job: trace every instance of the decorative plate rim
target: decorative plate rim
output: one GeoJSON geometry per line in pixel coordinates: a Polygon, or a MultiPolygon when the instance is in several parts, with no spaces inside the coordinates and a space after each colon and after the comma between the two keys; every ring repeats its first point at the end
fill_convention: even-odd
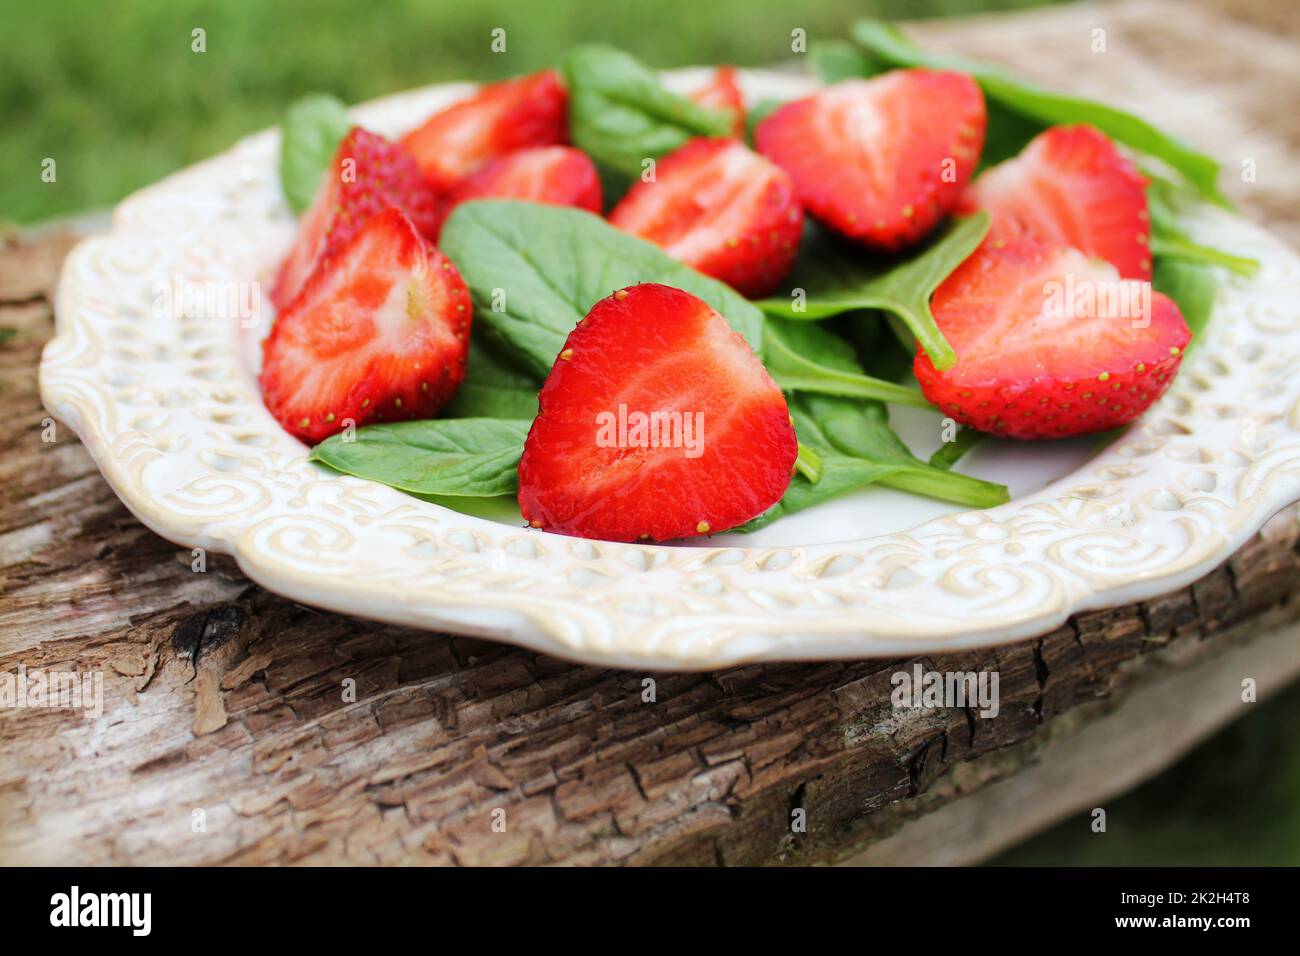
{"type": "MultiPolygon", "coordinates": [[[[694,548],[587,541],[489,522],[306,462],[306,449],[273,422],[240,362],[241,338],[232,321],[158,308],[168,282],[205,281],[208,288],[264,281],[293,230],[274,175],[279,133],[263,131],[128,198],[115,210],[111,232],[82,241],[67,258],[56,294],[56,335],[46,346],[39,373],[45,407],[77,433],[113,490],[146,526],[178,544],[232,554],[250,580],[301,603],[378,620],[497,639],[581,662],[644,669],[711,669],[745,662],[900,656],[999,645],[1046,632],[1077,612],[1142,600],[1184,586],[1225,560],[1282,507],[1300,498],[1300,377],[1287,374],[1300,365],[1300,259],[1285,245],[1244,220],[1208,205],[1189,212],[1191,234],[1261,259],[1253,279],[1224,275],[1209,329],[1164,399],[1073,474],[998,508],[947,515],[898,533],[804,546],[694,548]]],[[[353,109],[356,120],[393,135],[470,88],[458,83],[397,94],[353,109]]],[[[747,97],[801,94],[811,80],[767,71],[741,71],[747,97]]],[[[705,70],[666,73],[670,85],[689,87],[705,70]]]]}

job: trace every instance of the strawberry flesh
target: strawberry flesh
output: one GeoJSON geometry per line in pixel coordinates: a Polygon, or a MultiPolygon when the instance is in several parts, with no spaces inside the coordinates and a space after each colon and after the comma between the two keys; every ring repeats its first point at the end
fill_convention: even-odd
{"type": "Polygon", "coordinates": [[[450,195],[447,205],[447,213],[462,202],[483,198],[505,198],[581,208],[599,214],[601,210],[602,194],[597,169],[584,152],[571,147],[553,146],[522,150],[493,161],[469,178],[450,195]]]}
{"type": "Polygon", "coordinates": [[[965,73],[904,68],[868,80],[848,79],[778,109],[758,125],[755,138],[759,151],[790,173],[806,211],[833,229],[871,248],[892,252],[919,242],[955,205],[978,162],[986,126],[985,102],[977,83],[965,73]]]}
{"type": "Polygon", "coordinates": [[[520,149],[567,144],[567,93],[555,71],[547,70],[535,74],[484,86],[471,97],[436,113],[401,141],[413,155],[429,183],[440,192],[449,192],[490,161],[520,149]]]}
{"type": "Polygon", "coordinates": [[[727,113],[733,117],[733,125],[731,136],[739,139],[744,137],[746,121],[746,111],[743,97],[737,81],[737,70],[733,67],[724,65],[716,68],[709,83],[691,94],[690,99],[699,105],[727,113]]]}
{"type": "Polygon", "coordinates": [[[521,511],[531,526],[572,535],[616,541],[669,540],[726,530],[759,515],[781,498],[790,480],[798,446],[784,396],[745,342],[707,303],[683,291],[657,284],[631,286],[597,302],[570,335],[539,395],[540,411],[530,431],[519,466],[521,511]],[[660,413],[659,425],[638,429],[638,417],[660,413]],[[670,423],[675,414],[681,424],[675,431],[670,423]]]}
{"type": "Polygon", "coordinates": [[[326,260],[287,309],[279,315],[264,345],[260,380],[265,405],[286,430],[308,442],[317,442],[343,429],[350,418],[358,427],[373,422],[432,417],[450,398],[464,376],[472,311],[469,293],[451,262],[429,245],[405,214],[391,207],[369,219],[348,244],[326,260]]]}
{"type": "Polygon", "coordinates": [[[1132,162],[1101,132],[1086,125],[1052,127],[1032,140],[1018,156],[984,172],[974,181],[962,200],[963,210],[988,209],[992,219],[990,237],[1009,241],[1021,236],[1034,236],[1050,245],[1065,245],[1112,263],[1124,278],[1147,280],[1151,278],[1150,224],[1145,181],[1132,162]]]}
{"type": "Polygon", "coordinates": [[[434,237],[441,216],[438,197],[428,186],[411,156],[399,145],[360,127],[354,127],[340,144],[322,180],[312,204],[302,218],[295,244],[282,264],[270,296],[278,311],[288,306],[321,260],[346,245],[370,217],[391,206],[403,210],[425,237],[434,237]]]}
{"type": "Polygon", "coordinates": [[[1114,266],[1073,249],[1050,246],[1028,237],[1008,242],[986,242],[938,288],[930,303],[937,323],[958,356],[956,364],[941,373],[919,349],[913,369],[926,397],[962,424],[1000,436],[1025,439],[1056,438],[1111,429],[1135,419],[1167,391],[1192,334],[1175,304],[1144,281],[1122,279],[1114,266]]]}
{"type": "Polygon", "coordinates": [[[695,139],[658,161],[654,181],[639,181],[608,216],[613,225],[662,246],[672,257],[730,285],[747,296],[760,297],[773,291],[792,267],[802,233],[803,216],[790,175],[732,138],[695,139]]]}

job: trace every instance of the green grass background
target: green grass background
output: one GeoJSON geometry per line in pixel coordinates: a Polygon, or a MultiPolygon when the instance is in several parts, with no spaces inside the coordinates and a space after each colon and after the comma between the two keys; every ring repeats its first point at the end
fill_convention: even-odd
{"type": "MultiPolygon", "coordinates": [[[[0,17],[0,222],[29,223],[109,206],[133,190],[230,145],[240,137],[277,122],[288,102],[309,91],[329,91],[350,102],[446,79],[489,80],[550,65],[574,42],[602,41],[625,47],[658,68],[725,61],[745,66],[790,58],[790,31],[802,26],[810,40],[845,36],[850,23],[859,16],[924,17],[1038,5],[1038,0],[875,0],[837,0],[800,4],[782,0],[669,0],[609,3],[562,0],[436,0],[365,3],[352,0],[232,0],[195,3],[135,0],[3,0],[0,17]],[[507,30],[508,52],[489,52],[491,30],[507,30]],[[48,156],[59,164],[56,183],[41,182],[41,163],[48,156]],[[205,29],[207,53],[191,52],[191,30],[205,29]]],[[[1300,863],[1300,687],[1222,732],[1159,778],[1108,804],[1109,834],[1091,834],[1086,815],[1068,821],[1000,858],[1005,863],[1300,863]]]]}
{"type": "Polygon", "coordinates": [[[832,0],[802,4],[781,0],[623,0],[616,2],[541,0],[229,0],[206,2],[158,0],[3,0],[0,4],[0,221],[25,223],[110,205],[137,188],[227,147],[240,137],[278,122],[285,105],[303,93],[328,90],[350,103],[429,83],[460,79],[488,80],[553,64],[574,42],[603,41],[627,48],[659,68],[724,61],[746,65],[790,58],[790,30],[801,26],[810,39],[844,36],[851,21],[863,15],[929,16],[1036,5],[1036,0],[918,0],[832,0]],[[507,53],[490,53],[491,30],[507,30],[507,53]],[[41,162],[48,156],[57,162],[57,182],[41,182],[41,162]],[[191,32],[205,29],[207,53],[191,52],[191,32]]]}

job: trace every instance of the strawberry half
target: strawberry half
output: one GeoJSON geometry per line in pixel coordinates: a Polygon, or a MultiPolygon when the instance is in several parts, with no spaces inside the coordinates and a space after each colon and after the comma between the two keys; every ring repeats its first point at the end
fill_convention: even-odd
{"type": "Polygon", "coordinates": [[[447,212],[462,202],[480,198],[508,198],[586,209],[597,214],[601,213],[602,193],[597,170],[585,153],[572,147],[554,146],[522,150],[493,161],[474,174],[452,193],[448,201],[447,212]]]}
{"type": "Polygon", "coordinates": [[[725,112],[734,117],[731,136],[739,139],[744,137],[746,120],[746,112],[743,96],[737,81],[737,73],[735,67],[723,65],[716,68],[710,82],[690,95],[690,99],[699,105],[725,112]]]}
{"type": "Polygon", "coordinates": [[[1052,127],[1033,139],[1018,156],[983,172],[974,182],[961,201],[964,211],[986,208],[992,216],[991,238],[1010,240],[1030,234],[1051,245],[1066,245],[1114,264],[1123,278],[1151,279],[1150,226],[1145,179],[1107,136],[1088,125],[1052,127]]]}
{"type": "Polygon", "coordinates": [[[1062,437],[1111,429],[1135,419],[1165,392],[1176,373],[1192,334],[1175,304],[1144,281],[1122,279],[1114,266],[1071,249],[1048,246],[1030,237],[1010,242],[986,242],[938,288],[930,303],[936,321],[957,354],[957,363],[943,373],[919,350],[913,369],[926,397],[959,422],[999,436],[1027,439],[1062,437]]]}
{"type": "Polygon", "coordinates": [[[440,110],[401,141],[412,153],[429,183],[440,192],[450,191],[488,162],[522,148],[567,144],[567,93],[555,71],[547,70],[531,75],[484,86],[470,98],[440,110]]]}
{"type": "Polygon", "coordinates": [[[773,291],[792,267],[802,233],[803,215],[790,177],[783,170],[732,138],[695,139],[658,161],[655,182],[638,181],[609,215],[611,224],[659,245],[675,258],[730,285],[747,296],[760,297],[773,291]]]}
{"type": "Polygon", "coordinates": [[[360,426],[372,422],[432,417],[450,398],[464,376],[472,311],[468,291],[452,263],[428,244],[405,214],[391,207],[369,219],[348,244],[324,262],[290,306],[279,316],[264,344],[260,381],[266,406],[287,431],[309,442],[317,442],[343,429],[346,418],[360,426]]]}
{"type": "Polygon", "coordinates": [[[569,336],[539,395],[540,410],[530,430],[519,466],[519,505],[530,526],[572,535],[618,541],[675,539],[727,530],[757,516],[781,498],[790,481],[798,447],[784,396],[744,340],[705,302],[683,291],[655,283],[623,289],[596,303],[569,336]]]}
{"type": "Polygon", "coordinates": [[[758,125],[755,138],[759,150],[791,174],[804,207],[813,216],[844,235],[875,249],[895,251],[918,242],[955,206],[980,157],[986,125],[985,102],[977,83],[965,73],[920,69],[895,70],[869,80],[845,80],[780,108],[758,125]]]}
{"type": "Polygon", "coordinates": [[[368,218],[392,205],[404,211],[426,237],[434,237],[440,218],[438,198],[424,180],[411,156],[399,145],[360,127],[354,127],[340,144],[311,204],[300,223],[297,240],[282,264],[270,297],[278,311],[290,304],[322,258],[349,243],[368,218]]]}

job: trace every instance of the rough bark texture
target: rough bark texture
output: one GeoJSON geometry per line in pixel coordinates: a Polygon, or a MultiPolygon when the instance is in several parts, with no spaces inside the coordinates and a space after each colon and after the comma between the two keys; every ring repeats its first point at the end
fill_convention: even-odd
{"type": "Polygon", "coordinates": [[[1048,722],[1027,741],[975,760],[954,765],[915,800],[892,806],[871,824],[874,832],[886,830],[886,814],[901,820],[902,825],[884,838],[872,838],[861,852],[844,861],[844,865],[959,865],[982,862],[1058,821],[1079,813],[1073,823],[1091,836],[1092,809],[1100,807],[1116,813],[1110,800],[1172,765],[1207,736],[1256,705],[1227,690],[1240,688],[1244,675],[1255,679],[1260,700],[1300,678],[1300,620],[1281,627],[1267,613],[1236,629],[1246,639],[1203,643],[1182,640],[1171,652],[1180,657],[1176,668],[1165,655],[1159,668],[1145,668],[1141,688],[1077,707],[1048,722]]]}
{"type": "MultiPolygon", "coordinates": [[[[36,362],[52,328],[49,293],[68,241],[56,237],[0,250],[0,389],[8,422],[0,465],[0,674],[29,669],[103,671],[105,712],[99,720],[50,709],[0,709],[0,863],[424,862],[449,863],[754,863],[827,861],[862,848],[935,804],[1018,770],[1008,746],[1038,739],[1091,702],[1117,699],[1155,673],[1215,654],[1265,627],[1300,618],[1296,512],[1289,509],[1225,565],[1190,587],[1144,604],[1087,614],[1040,638],[1005,648],[921,660],[929,670],[999,670],[1002,714],[986,721],[965,710],[894,711],[889,676],[912,661],[742,667],[714,674],[658,675],[650,703],[640,674],[575,666],[501,645],[378,625],[303,608],[251,585],[228,560],[209,556],[206,572],[191,571],[191,555],[147,531],[119,503],[69,429],[56,425],[56,442],[42,441],[47,416],[36,393],[36,362]],[[807,829],[791,828],[801,809],[807,829]]],[[[1126,70],[1069,71],[1071,78],[1158,117],[1193,75],[1233,103],[1269,69],[1278,104],[1296,103],[1295,8],[1274,2],[1226,15],[1216,6],[1134,4],[1117,9],[1080,7],[985,23],[926,27],[936,42],[1016,58],[1028,70],[1057,75],[1075,46],[1086,53],[1090,25],[1106,26],[1126,70]],[[1125,79],[1136,48],[1163,79],[1151,90],[1125,79]],[[1185,31],[1196,42],[1197,58],[1184,54],[1185,31]]],[[[1259,192],[1228,182],[1249,208],[1283,232],[1300,233],[1294,181],[1259,192]]],[[[1289,113],[1237,144],[1186,131],[1209,148],[1296,147],[1296,118],[1289,113]]]]}

